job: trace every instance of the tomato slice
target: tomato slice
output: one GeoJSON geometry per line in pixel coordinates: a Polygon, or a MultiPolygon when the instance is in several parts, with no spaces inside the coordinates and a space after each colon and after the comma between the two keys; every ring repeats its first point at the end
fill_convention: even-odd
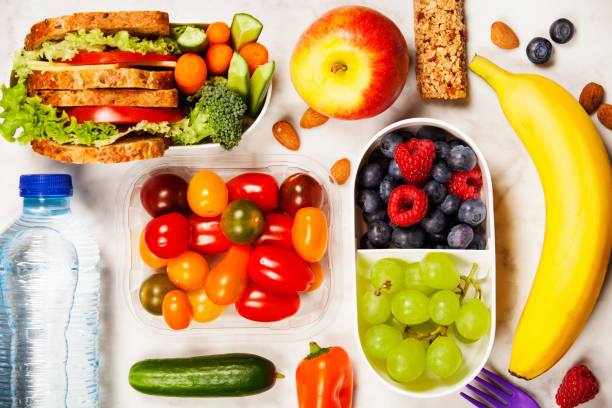
{"type": "Polygon", "coordinates": [[[143,54],[125,51],[109,51],[107,52],[82,52],[75,55],[71,60],[63,61],[64,62],[75,65],[86,65],[107,64],[122,63],[146,61],[176,61],[178,57],[173,55],[151,54],[143,54]]]}
{"type": "Polygon", "coordinates": [[[128,124],[137,123],[144,120],[151,122],[175,122],[183,119],[184,115],[181,109],[161,108],[147,108],[119,106],[80,106],[66,109],[66,113],[70,116],[74,116],[80,124],[87,121],[99,123],[106,122],[120,124],[128,124]]]}

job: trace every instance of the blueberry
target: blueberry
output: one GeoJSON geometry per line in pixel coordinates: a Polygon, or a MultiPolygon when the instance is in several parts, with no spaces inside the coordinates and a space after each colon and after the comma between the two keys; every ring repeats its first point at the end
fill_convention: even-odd
{"type": "Polygon", "coordinates": [[[358,178],[359,185],[368,188],[376,188],[380,183],[383,177],[386,167],[382,167],[380,163],[368,163],[360,170],[358,178]]]}
{"type": "Polygon", "coordinates": [[[439,209],[435,209],[424,217],[421,221],[420,224],[424,231],[429,234],[433,234],[438,233],[444,230],[446,221],[443,213],[439,209]]]}
{"type": "Polygon", "coordinates": [[[486,242],[483,236],[479,233],[474,233],[474,235],[472,241],[468,246],[468,249],[471,249],[482,250],[486,248],[486,242]]]}
{"type": "Polygon", "coordinates": [[[463,223],[467,224],[473,227],[479,226],[485,219],[487,213],[485,205],[480,199],[469,199],[462,203],[458,211],[458,220],[463,223]]]}
{"type": "Polygon", "coordinates": [[[383,155],[388,158],[394,158],[394,152],[398,145],[404,142],[402,135],[396,132],[391,132],[382,137],[380,148],[383,155]]]}
{"type": "Polygon", "coordinates": [[[388,167],[388,175],[392,176],[395,179],[399,180],[403,180],[403,176],[399,167],[397,163],[395,160],[391,160],[388,167]]]}
{"type": "Polygon", "coordinates": [[[381,182],[379,188],[379,195],[383,202],[387,203],[389,200],[391,194],[399,185],[401,183],[390,175],[386,175],[381,182]]]}
{"type": "Polygon", "coordinates": [[[375,149],[371,154],[368,160],[368,163],[376,163],[380,164],[384,169],[388,166],[389,160],[388,158],[384,156],[380,149],[375,149]]]}
{"type": "Polygon", "coordinates": [[[550,58],[552,54],[552,46],[551,42],[544,38],[540,37],[535,37],[537,38],[532,39],[527,46],[526,51],[527,56],[530,61],[535,64],[543,64],[547,62],[550,58]]]}
{"type": "Polygon", "coordinates": [[[436,158],[439,159],[446,159],[447,156],[450,150],[450,144],[445,141],[434,141],[434,144],[436,148],[436,158]]]}
{"type": "Polygon", "coordinates": [[[445,141],[447,138],[447,134],[444,130],[434,126],[423,126],[416,132],[416,137],[420,139],[428,139],[432,141],[445,141]]]}
{"type": "Polygon", "coordinates": [[[423,190],[427,196],[430,203],[437,204],[441,203],[444,199],[447,193],[447,190],[445,185],[438,182],[434,180],[430,180],[424,185],[423,190]]]}
{"type": "Polygon", "coordinates": [[[410,227],[397,227],[393,230],[391,239],[394,246],[398,248],[422,248],[425,242],[425,234],[421,228],[417,226],[412,226],[410,227]]]}
{"type": "Polygon", "coordinates": [[[463,172],[472,170],[475,166],[477,161],[476,156],[474,152],[471,148],[467,146],[463,146],[459,145],[452,148],[449,152],[447,158],[447,162],[449,166],[452,170],[457,171],[463,172]]]}
{"type": "Polygon", "coordinates": [[[359,247],[361,249],[375,249],[376,247],[369,241],[367,232],[361,237],[359,247]]]}
{"type": "Polygon", "coordinates": [[[465,146],[465,144],[461,141],[457,139],[456,139],[449,141],[449,146],[451,149],[457,146],[465,146]]]}
{"type": "Polygon", "coordinates": [[[444,244],[436,244],[434,248],[437,249],[449,249],[449,246],[444,244]]]}
{"type": "Polygon", "coordinates": [[[448,166],[447,162],[443,160],[435,160],[432,166],[431,175],[435,181],[444,184],[450,180],[452,176],[452,172],[448,166]]]}
{"type": "Polygon", "coordinates": [[[359,192],[357,199],[357,203],[360,208],[367,213],[371,213],[384,206],[377,192],[373,190],[369,189],[364,189],[359,192]]]}
{"type": "Polygon", "coordinates": [[[461,203],[460,199],[457,195],[453,194],[448,194],[444,199],[440,207],[441,211],[446,215],[449,216],[455,215],[460,207],[461,203]]]}
{"type": "Polygon", "coordinates": [[[458,224],[451,228],[447,238],[447,242],[450,248],[466,248],[470,244],[473,239],[474,233],[472,229],[469,225],[465,224],[458,224]]]}
{"type": "Polygon", "coordinates": [[[437,233],[429,234],[429,238],[432,243],[436,245],[440,244],[446,246],[448,232],[443,230],[443,231],[437,233]]]}
{"type": "Polygon", "coordinates": [[[549,31],[551,39],[557,43],[563,44],[568,42],[573,36],[574,32],[574,26],[568,19],[562,18],[555,21],[551,26],[549,31]]]}
{"type": "Polygon", "coordinates": [[[372,212],[363,212],[363,220],[364,220],[366,224],[370,224],[371,222],[379,220],[384,221],[388,221],[388,214],[386,208],[380,208],[372,212]]]}
{"type": "Polygon", "coordinates": [[[389,244],[391,237],[391,233],[392,231],[390,226],[387,222],[381,221],[374,221],[368,225],[367,238],[375,247],[381,248],[386,246],[389,244]]]}
{"type": "Polygon", "coordinates": [[[413,133],[407,130],[403,129],[401,130],[396,130],[396,132],[400,134],[404,140],[405,141],[406,141],[415,137],[413,133]]]}

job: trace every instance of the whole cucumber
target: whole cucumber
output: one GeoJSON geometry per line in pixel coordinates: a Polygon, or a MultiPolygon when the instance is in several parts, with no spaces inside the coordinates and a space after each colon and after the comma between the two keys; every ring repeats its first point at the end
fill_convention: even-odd
{"type": "Polygon", "coordinates": [[[134,389],[145,394],[180,397],[233,397],[257,394],[268,390],[275,384],[276,378],[283,378],[276,371],[274,364],[267,359],[253,354],[236,353],[185,358],[159,359],[150,359],[137,362],[131,367],[129,375],[129,383],[134,389]]]}

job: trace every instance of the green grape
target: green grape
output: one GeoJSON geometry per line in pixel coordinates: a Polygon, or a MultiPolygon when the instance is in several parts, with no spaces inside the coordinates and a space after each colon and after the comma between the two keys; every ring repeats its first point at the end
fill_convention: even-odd
{"type": "Polygon", "coordinates": [[[489,309],[484,304],[481,300],[475,298],[464,301],[455,320],[455,325],[459,334],[469,340],[478,340],[489,331],[491,323],[491,317],[489,309]]]}
{"type": "Polygon", "coordinates": [[[380,293],[373,289],[369,289],[361,298],[359,304],[359,315],[361,319],[370,324],[379,324],[384,322],[391,316],[391,303],[388,295],[380,293]]]}
{"type": "Polygon", "coordinates": [[[403,287],[405,262],[398,259],[390,258],[384,258],[376,262],[373,267],[370,280],[373,286],[381,290],[381,292],[391,294],[395,293],[403,287]]]}
{"type": "Polygon", "coordinates": [[[462,352],[453,339],[445,336],[440,336],[433,341],[427,350],[426,360],[428,369],[440,378],[447,378],[455,374],[460,367],[462,362],[462,352]]]}
{"type": "Polygon", "coordinates": [[[439,326],[439,325],[435,323],[431,320],[429,320],[425,322],[417,325],[411,325],[410,328],[410,332],[415,333],[419,336],[427,335],[427,334],[431,333],[436,330],[439,326]]]}
{"type": "Polygon", "coordinates": [[[394,317],[402,323],[409,325],[419,324],[425,322],[429,319],[428,305],[429,301],[428,297],[422,293],[418,291],[410,289],[404,289],[393,296],[391,303],[391,310],[394,317]]]}
{"type": "Polygon", "coordinates": [[[407,289],[412,289],[420,291],[427,295],[429,295],[435,291],[434,289],[427,286],[424,282],[421,273],[421,265],[417,262],[412,263],[408,263],[404,271],[405,280],[404,281],[404,287],[407,289]]]}
{"type": "Polygon", "coordinates": [[[428,309],[432,320],[436,323],[447,326],[453,323],[461,307],[458,296],[450,290],[440,290],[431,296],[428,309]]]}
{"type": "Polygon", "coordinates": [[[450,326],[449,326],[447,334],[452,337],[459,342],[463,343],[464,344],[471,344],[477,341],[478,340],[474,340],[468,339],[464,337],[460,334],[459,333],[455,326],[455,324],[454,324],[450,326]]]}
{"type": "Polygon", "coordinates": [[[402,335],[400,331],[393,327],[386,324],[379,324],[369,328],[364,335],[364,348],[367,354],[374,358],[381,359],[386,359],[387,356],[390,350],[402,341],[402,335]]]}
{"type": "Polygon", "coordinates": [[[406,325],[397,320],[392,314],[391,317],[384,323],[395,328],[401,332],[403,333],[405,331],[406,327],[406,325]]]}
{"type": "Polygon", "coordinates": [[[401,383],[408,383],[415,380],[422,375],[426,365],[426,358],[425,345],[414,338],[408,338],[403,340],[389,351],[387,356],[386,365],[387,371],[391,378],[401,383]]]}
{"type": "Polygon", "coordinates": [[[453,289],[457,287],[460,281],[459,274],[450,256],[445,253],[437,253],[434,252],[427,254],[421,262],[421,271],[423,280],[426,285],[436,289],[453,289]]]}

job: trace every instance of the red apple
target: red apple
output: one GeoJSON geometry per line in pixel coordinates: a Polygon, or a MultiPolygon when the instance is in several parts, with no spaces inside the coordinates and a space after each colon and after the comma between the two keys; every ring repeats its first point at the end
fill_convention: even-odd
{"type": "Polygon", "coordinates": [[[292,55],[290,67],[292,81],[298,93],[311,108],[325,115],[340,119],[360,119],[375,116],[387,109],[398,97],[405,83],[409,67],[409,57],[406,42],[398,27],[386,16],[370,8],[359,6],[347,6],[331,10],[314,22],[301,36],[292,55]]]}

